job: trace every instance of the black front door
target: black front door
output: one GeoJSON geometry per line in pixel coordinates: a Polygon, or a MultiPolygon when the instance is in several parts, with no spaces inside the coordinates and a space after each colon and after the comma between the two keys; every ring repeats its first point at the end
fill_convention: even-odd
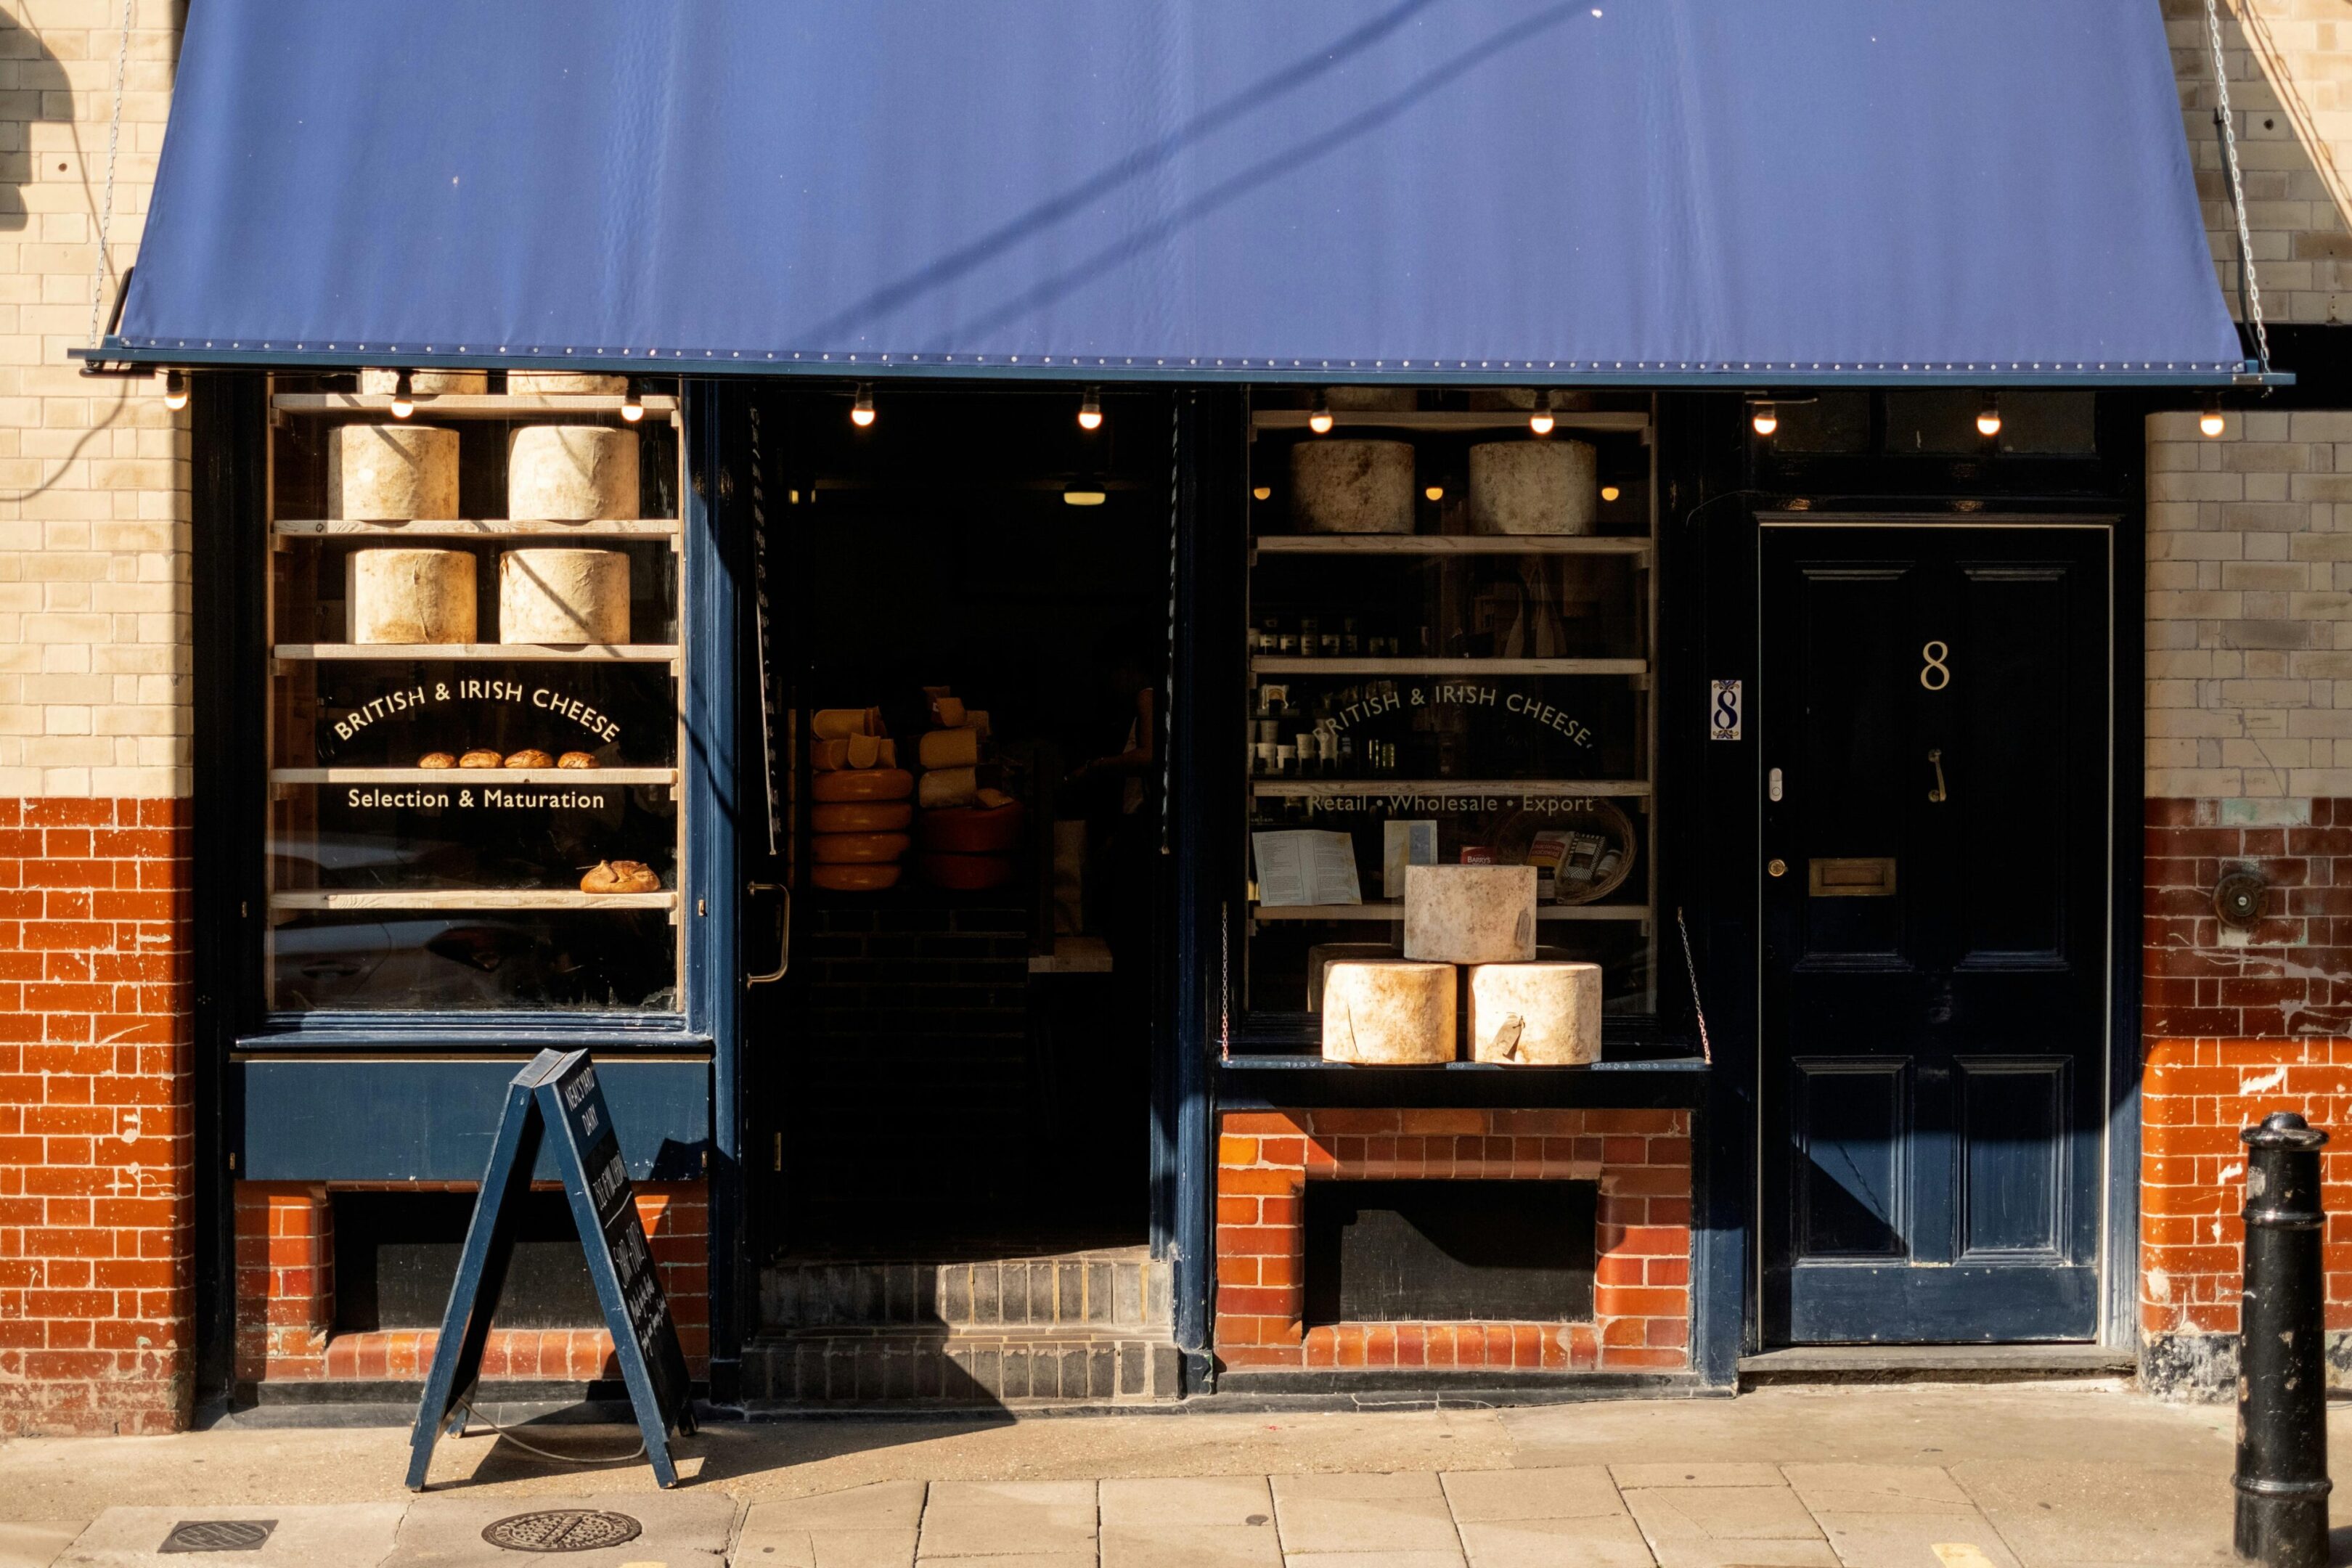
{"type": "Polygon", "coordinates": [[[1763,1317],[1769,1342],[2085,1341],[2096,1336],[2109,925],[2109,538],[2105,527],[1770,525],[1763,528],[1760,689],[1754,707],[1763,762],[1763,1317]]]}

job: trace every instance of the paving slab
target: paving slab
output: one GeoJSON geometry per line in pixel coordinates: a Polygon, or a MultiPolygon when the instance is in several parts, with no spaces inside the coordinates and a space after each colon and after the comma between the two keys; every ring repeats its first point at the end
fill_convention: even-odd
{"type": "Polygon", "coordinates": [[[1786,1484],[1778,1466],[1769,1463],[1707,1462],[1682,1464],[1653,1462],[1614,1464],[1607,1467],[1620,1489],[1675,1488],[1780,1488],[1786,1484]]]}
{"type": "MultiPolygon", "coordinates": [[[[409,1503],[384,1568],[507,1568],[547,1556],[496,1546],[482,1537],[484,1529],[510,1516],[562,1510],[625,1514],[639,1522],[639,1535],[617,1545],[560,1553],[564,1568],[722,1568],[737,1511],[734,1499],[715,1489],[601,1497],[488,1494],[467,1491],[428,1493],[409,1503]]],[[[199,1568],[183,1561],[171,1568],[199,1568]]]]}
{"type": "Polygon", "coordinates": [[[1470,1568],[1561,1568],[1569,1563],[1580,1568],[1651,1568],[1654,1559],[1634,1521],[1622,1513],[1613,1516],[1520,1520],[1495,1522],[1464,1521],[1460,1526],[1470,1568]]]}
{"type": "Polygon", "coordinates": [[[1977,1460],[1953,1466],[1953,1476],[2012,1550],[2029,1564],[2133,1564],[2149,1568],[2228,1568],[2239,1563],[2231,1546],[2234,1496],[2226,1468],[2213,1473],[2152,1468],[2126,1464],[1977,1460]]]}
{"type": "MultiPolygon", "coordinates": [[[[1795,1493],[1785,1485],[1729,1484],[1708,1486],[1686,1483],[1674,1486],[1627,1489],[1622,1493],[1662,1568],[1838,1568],[1836,1556],[1795,1493]]],[[[1771,1467],[1726,1467],[1741,1472],[1771,1467]]],[[[1616,1467],[1622,1483],[1624,1472],[1641,1467],[1616,1467]]]]}
{"type": "Polygon", "coordinates": [[[0,1568],[49,1568],[89,1523],[87,1520],[70,1521],[33,1521],[0,1523],[0,1568]]]}
{"type": "Polygon", "coordinates": [[[1905,1513],[1887,1510],[1863,1512],[1815,1511],[1815,1517],[1838,1558],[1848,1568],[2021,1568],[2017,1559],[1988,1521],[1972,1508],[1964,1511],[1905,1513]]]}
{"type": "Polygon", "coordinates": [[[309,1568],[331,1563],[337,1568],[374,1568],[389,1560],[406,1503],[390,1502],[361,1505],[274,1508],[250,1505],[108,1508],[56,1558],[57,1568],[187,1568],[194,1563],[207,1568],[309,1568]],[[258,1549],[166,1554],[160,1551],[176,1524],[189,1521],[275,1522],[258,1549]]]}
{"type": "Polygon", "coordinates": [[[1098,1501],[1101,1527],[1106,1538],[1114,1531],[1202,1527],[1259,1529],[1273,1536],[1274,1504],[1268,1481],[1262,1476],[1154,1479],[1110,1479],[1100,1482],[1098,1501]]]}
{"type": "Polygon", "coordinates": [[[1913,1465],[1832,1464],[1792,1464],[1780,1467],[1789,1483],[1810,1510],[1850,1514],[1939,1512],[1974,1513],[1975,1509],[1964,1489],[1941,1467],[1913,1465]]]}
{"type": "Polygon", "coordinates": [[[746,1513],[730,1562],[753,1568],[908,1568],[914,1562],[926,1488],[922,1481],[893,1481],[801,1498],[753,1504],[746,1513]]]}
{"type": "Polygon", "coordinates": [[[1286,1568],[1463,1568],[1465,1558],[1457,1552],[1403,1550],[1396,1551],[1290,1553],[1285,1558],[1286,1568]]]}
{"type": "Polygon", "coordinates": [[[1096,1557],[1097,1482],[1080,1481],[939,1481],[930,1485],[921,1521],[919,1559],[991,1556],[992,1568],[1024,1568],[1017,1559],[1043,1563],[1064,1557],[1081,1560],[1091,1568],[1096,1557]]]}
{"type": "MultiPolygon", "coordinates": [[[[1437,1552],[1458,1563],[1461,1542],[1436,1473],[1427,1472],[1290,1475],[1271,1478],[1282,1549],[1296,1568],[1303,1555],[1367,1553],[1437,1552]]],[[[1350,1568],[1335,1561],[1326,1565],[1318,1561],[1311,1568],[1350,1568]]]]}
{"type": "Polygon", "coordinates": [[[1112,1526],[1106,1516],[1100,1537],[1101,1568],[1285,1568],[1277,1534],[1270,1517],[1256,1526],[1240,1524],[1112,1526]]]}
{"type": "Polygon", "coordinates": [[[1455,1520],[1461,1523],[1564,1520],[1607,1517],[1627,1518],[1627,1510],[1606,1467],[1582,1466],[1507,1470],[1444,1472],[1441,1480],[1455,1520]]]}

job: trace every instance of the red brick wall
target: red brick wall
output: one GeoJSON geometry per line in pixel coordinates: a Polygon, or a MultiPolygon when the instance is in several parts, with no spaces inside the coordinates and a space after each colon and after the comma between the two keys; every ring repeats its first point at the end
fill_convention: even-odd
{"type": "Polygon", "coordinates": [[[2274,1110],[2295,1110],[2335,1138],[2323,1160],[2326,1210],[2327,1327],[2352,1330],[2352,799],[2149,799],[2146,804],[2140,1318],[2147,1336],[2237,1331],[2245,1156],[2238,1133],[2274,1110]],[[2212,889],[2225,872],[2254,869],[2271,884],[2262,921],[2245,933],[2225,928],[2212,911],[2212,889]]]}
{"type": "Polygon", "coordinates": [[[191,999],[188,971],[188,803],[171,799],[0,798],[0,1434],[172,1431],[185,1426],[191,1400],[191,999]]]}
{"type": "MultiPolygon", "coordinates": [[[[237,1184],[236,1376],[239,1381],[421,1380],[428,1370],[438,1331],[411,1329],[335,1333],[332,1190],[326,1184],[247,1182],[237,1184]]],[[[709,1352],[708,1289],[709,1225],[706,1190],[701,1183],[647,1183],[636,1184],[636,1201],[692,1374],[706,1375],[709,1352]]],[[[619,1376],[610,1335],[603,1329],[493,1331],[484,1352],[484,1377],[584,1381],[619,1376]]],[[[373,1190],[475,1191],[471,1184],[373,1190]]]]}
{"type": "Polygon", "coordinates": [[[1691,1190],[1689,1118],[1685,1110],[1354,1110],[1230,1112],[1222,1118],[1219,1159],[1215,1350],[1228,1368],[1466,1367],[1570,1371],[1678,1368],[1687,1364],[1691,1190]],[[1596,1179],[1600,1185],[1594,1321],[1588,1323],[1484,1322],[1304,1325],[1303,1187],[1308,1179],[1596,1179]]]}

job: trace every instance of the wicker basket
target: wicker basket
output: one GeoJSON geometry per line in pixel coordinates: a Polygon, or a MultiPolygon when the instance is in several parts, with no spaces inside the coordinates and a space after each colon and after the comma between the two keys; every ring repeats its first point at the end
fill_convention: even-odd
{"type": "Polygon", "coordinates": [[[1520,810],[1500,824],[1491,841],[1498,863],[1525,863],[1536,835],[1545,829],[1597,832],[1608,838],[1620,853],[1618,863],[1607,875],[1589,884],[1573,888],[1556,877],[1554,904],[1590,904],[1606,900],[1626,883],[1638,858],[1638,836],[1633,818],[1608,798],[1591,799],[1590,809],[1565,816],[1520,810]]]}

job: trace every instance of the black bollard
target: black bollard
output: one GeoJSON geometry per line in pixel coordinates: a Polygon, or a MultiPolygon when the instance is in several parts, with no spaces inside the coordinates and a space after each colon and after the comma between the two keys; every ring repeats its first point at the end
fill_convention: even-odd
{"type": "Polygon", "coordinates": [[[2329,1556],[2324,1340],[2320,1149],[2328,1137],[2292,1112],[2276,1112],[2240,1135],[2250,1152],[2246,1179],[2244,1276],[2241,1327],[2235,1533],[2236,1552],[2273,1568],[2325,1568],[2329,1556]]]}

